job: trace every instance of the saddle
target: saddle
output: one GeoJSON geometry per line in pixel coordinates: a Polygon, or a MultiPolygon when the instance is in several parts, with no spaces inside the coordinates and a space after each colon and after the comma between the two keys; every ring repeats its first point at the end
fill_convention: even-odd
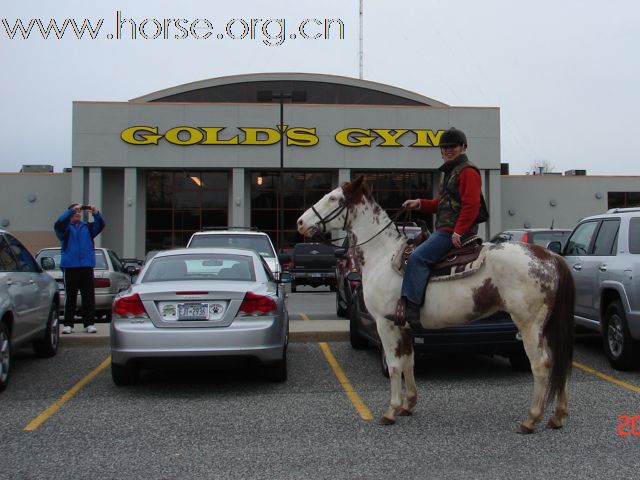
{"type": "MultiPolygon", "coordinates": [[[[455,279],[475,273],[482,265],[484,261],[484,247],[480,238],[474,234],[464,237],[461,247],[452,249],[435,264],[431,266],[431,270],[430,281],[443,281],[455,279]]],[[[393,268],[402,276],[409,256],[414,251],[416,247],[427,238],[418,236],[410,243],[406,241],[392,259],[393,268]]]]}

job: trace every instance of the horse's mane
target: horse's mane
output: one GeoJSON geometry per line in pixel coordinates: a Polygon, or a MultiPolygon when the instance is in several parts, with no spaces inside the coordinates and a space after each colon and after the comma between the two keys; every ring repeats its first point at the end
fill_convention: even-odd
{"type": "Polygon", "coordinates": [[[341,186],[345,196],[346,204],[349,206],[356,205],[362,201],[363,197],[371,203],[375,203],[370,187],[366,181],[364,175],[357,176],[357,178],[350,182],[343,182],[341,186]]]}

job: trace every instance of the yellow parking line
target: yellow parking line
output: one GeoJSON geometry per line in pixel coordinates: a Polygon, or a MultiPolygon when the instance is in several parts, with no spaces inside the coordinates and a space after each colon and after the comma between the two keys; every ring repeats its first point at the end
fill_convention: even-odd
{"type": "Polygon", "coordinates": [[[111,357],[109,356],[95,369],[83,378],[51,405],[30,422],[24,429],[24,431],[33,431],[40,427],[44,422],[62,408],[62,406],[74,396],[88,383],[96,376],[108,367],[111,361],[111,357]]]}
{"type": "Polygon", "coordinates": [[[591,374],[592,374],[617,385],[632,391],[636,393],[640,393],[640,387],[627,383],[621,380],[615,378],[591,368],[587,366],[574,361],[573,366],[591,374]]]}
{"type": "Polygon", "coordinates": [[[310,321],[310,318],[304,313],[300,313],[299,315],[301,316],[303,320],[308,321],[310,321]]]}
{"type": "Polygon", "coordinates": [[[344,391],[356,409],[360,417],[364,420],[373,420],[373,414],[352,387],[345,374],[332,353],[326,342],[319,342],[319,345],[327,361],[333,370],[344,391]]]}

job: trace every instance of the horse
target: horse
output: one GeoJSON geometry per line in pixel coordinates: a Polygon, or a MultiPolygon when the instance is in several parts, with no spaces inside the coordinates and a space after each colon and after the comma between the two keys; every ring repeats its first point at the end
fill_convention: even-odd
{"type": "MultiPolygon", "coordinates": [[[[463,324],[502,311],[508,312],[520,332],[533,375],[533,394],[527,416],[516,429],[517,433],[532,433],[544,414],[545,407],[555,399],[555,410],[546,428],[558,429],[563,427],[568,413],[568,379],[571,372],[573,352],[575,286],[571,272],[562,258],[541,246],[516,242],[506,242],[497,244],[485,243],[484,263],[475,273],[456,279],[428,283],[419,321],[424,328],[431,329],[463,324]]],[[[388,368],[391,390],[390,404],[379,420],[379,424],[394,424],[397,416],[412,416],[417,404],[417,390],[413,371],[414,361],[412,333],[409,325],[400,326],[391,321],[400,295],[402,276],[392,269],[392,258],[404,243],[404,239],[395,228],[385,228],[393,223],[387,214],[374,200],[364,178],[360,176],[351,182],[346,182],[326,195],[301,215],[297,221],[298,232],[307,237],[324,234],[334,229],[343,229],[353,236],[354,256],[361,275],[364,300],[368,310],[375,320],[388,368]],[[402,397],[402,378],[405,382],[405,393],[402,397]]]]}

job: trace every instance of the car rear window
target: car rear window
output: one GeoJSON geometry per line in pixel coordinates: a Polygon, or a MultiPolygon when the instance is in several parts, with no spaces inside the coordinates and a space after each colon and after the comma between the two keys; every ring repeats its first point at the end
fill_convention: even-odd
{"type": "Polygon", "coordinates": [[[234,281],[255,281],[255,275],[252,258],[247,256],[218,254],[195,255],[183,255],[160,257],[154,257],[142,279],[142,283],[169,281],[192,281],[211,280],[234,281]]]}
{"type": "Polygon", "coordinates": [[[271,258],[275,257],[275,253],[272,248],[268,238],[262,235],[223,234],[213,234],[209,235],[206,234],[202,235],[194,235],[188,246],[189,248],[210,247],[227,247],[252,249],[259,253],[261,256],[271,258]]]}
{"type": "MultiPolygon", "coordinates": [[[[38,263],[42,257],[52,257],[55,262],[56,269],[60,269],[61,255],[61,249],[48,249],[40,251],[37,257],[38,263]]],[[[100,270],[107,270],[108,266],[104,254],[102,250],[95,250],[96,261],[96,265],[95,269],[100,270]]]]}
{"type": "Polygon", "coordinates": [[[294,254],[300,255],[301,254],[308,254],[314,251],[319,252],[319,254],[323,254],[333,256],[334,254],[334,249],[332,246],[325,244],[310,243],[308,244],[301,243],[295,245],[294,250],[294,254]]]}

